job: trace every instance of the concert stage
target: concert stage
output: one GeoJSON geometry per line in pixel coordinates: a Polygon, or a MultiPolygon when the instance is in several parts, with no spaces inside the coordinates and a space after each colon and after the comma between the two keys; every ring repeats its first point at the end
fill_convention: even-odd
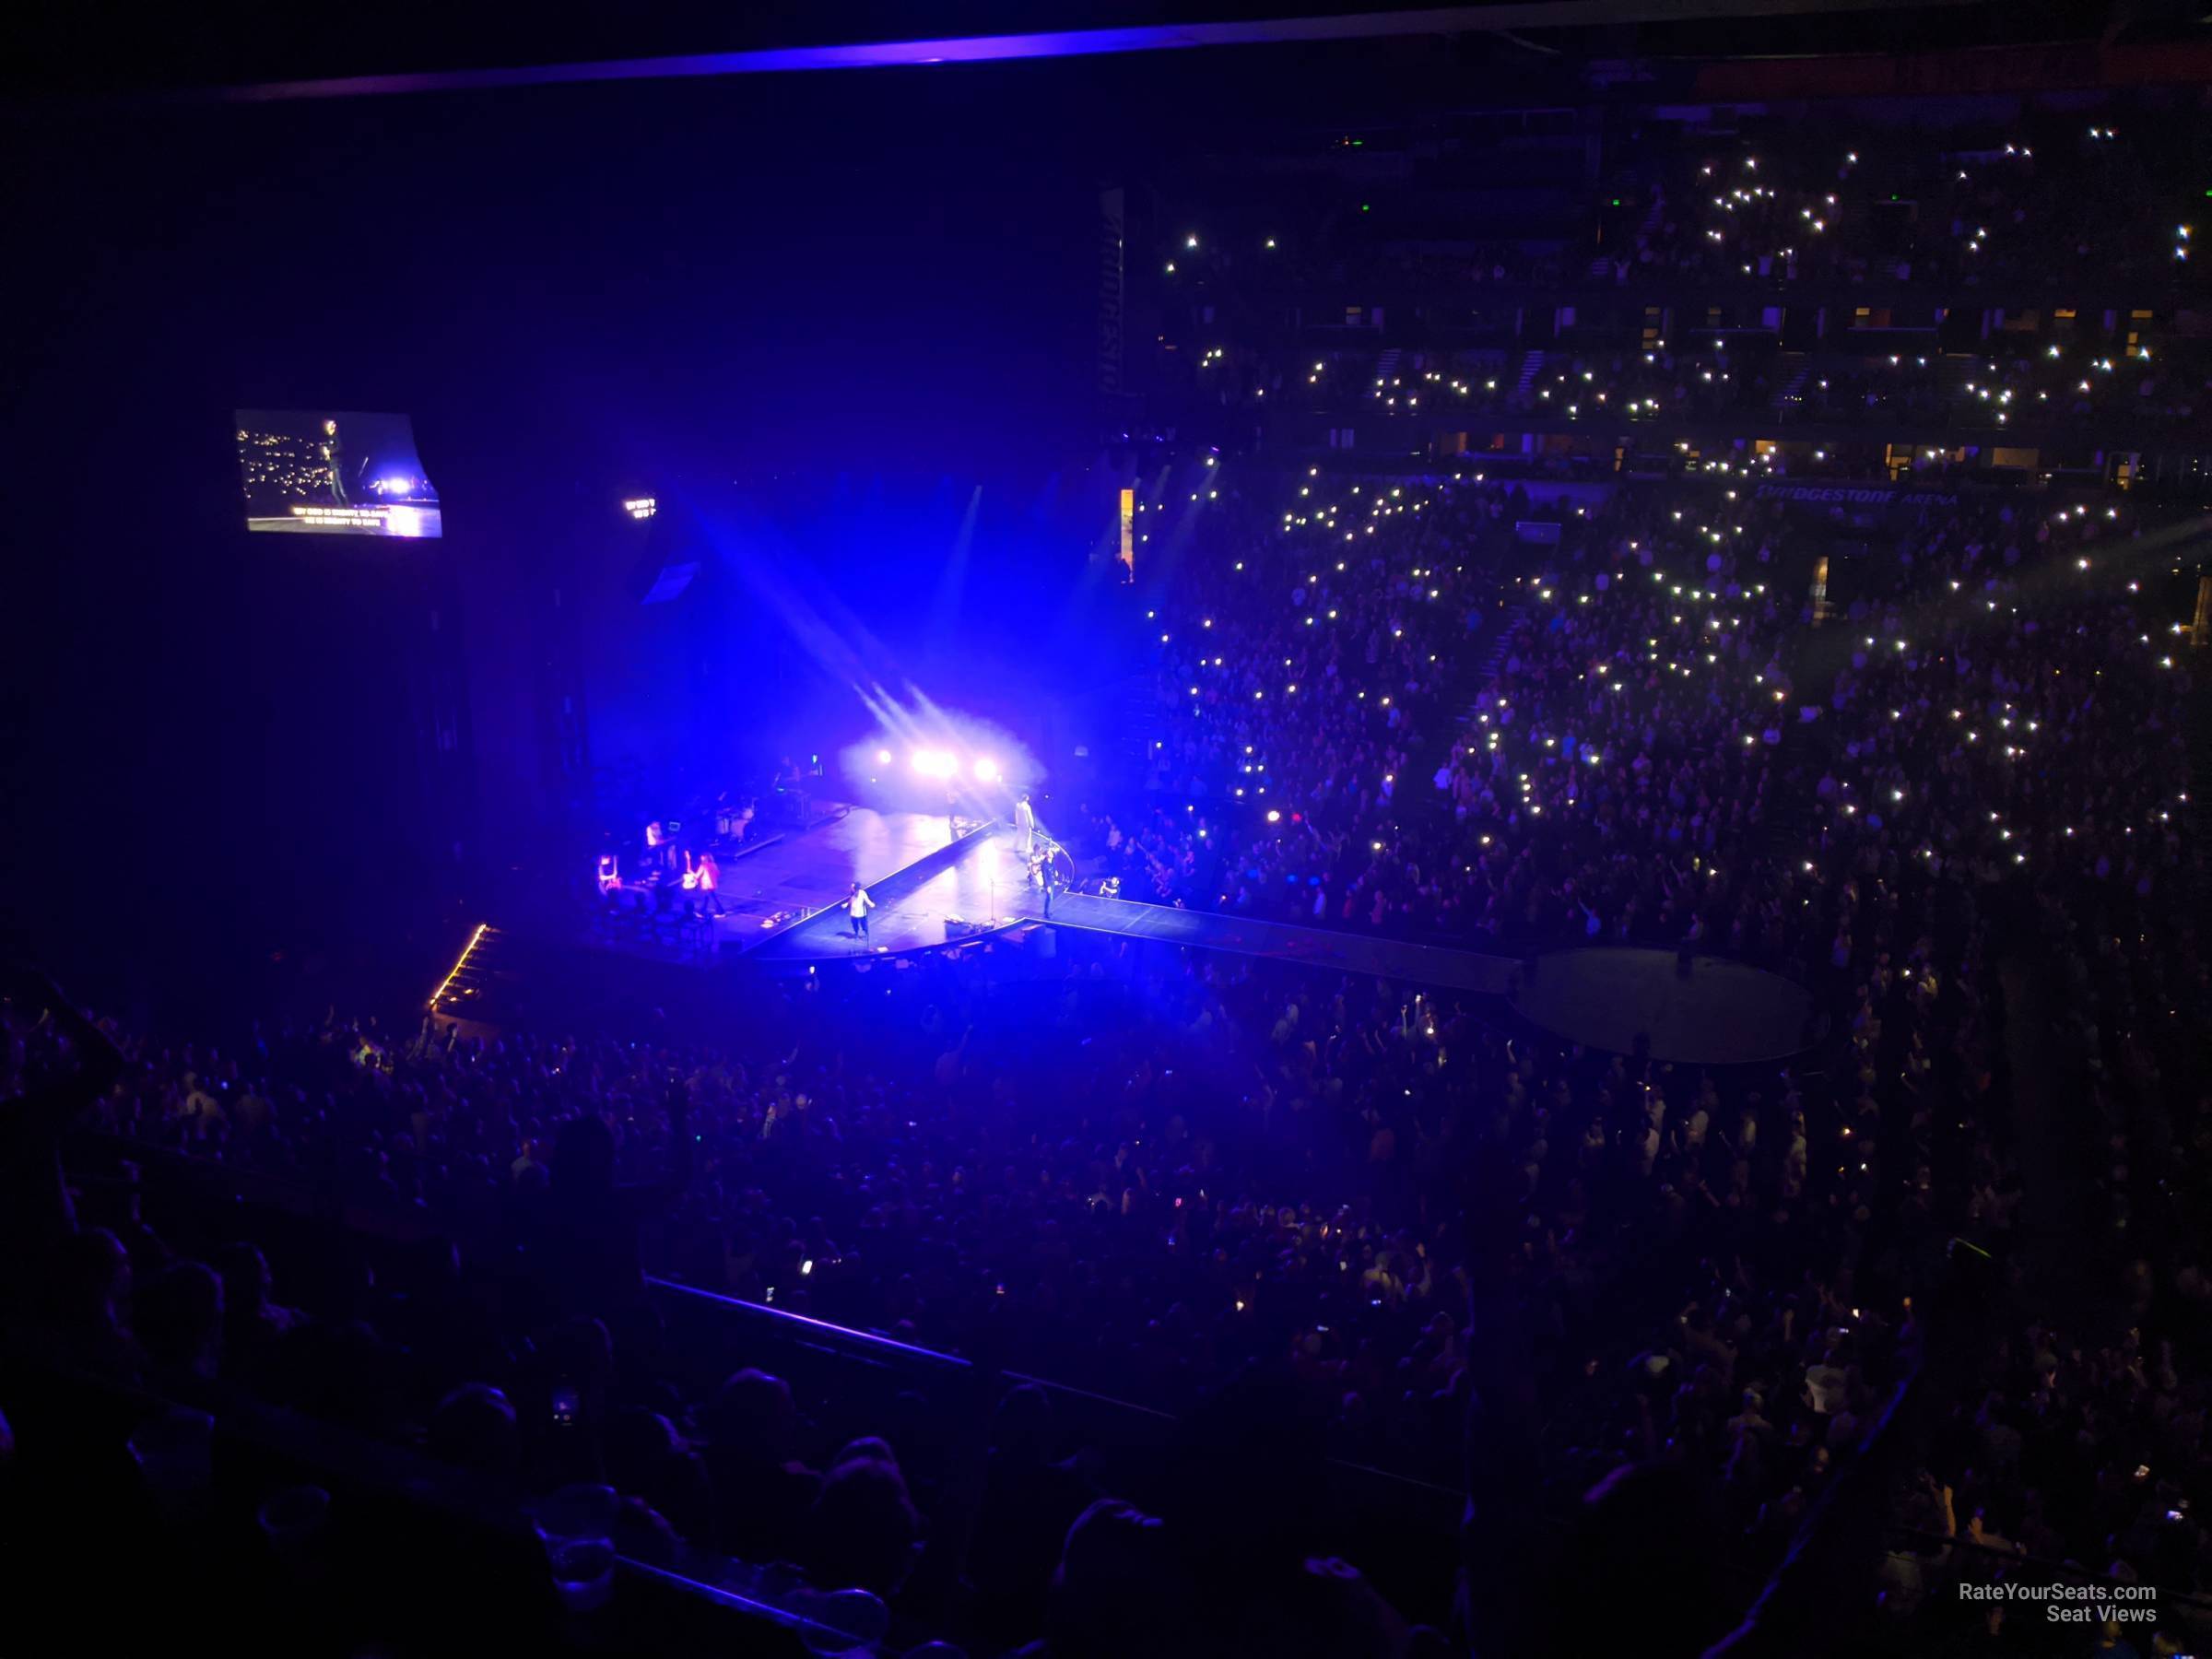
{"type": "MultiPolygon", "coordinates": [[[[833,843],[815,849],[832,889],[824,900],[772,926],[736,927],[732,944],[750,959],[771,962],[830,960],[935,948],[1012,924],[1019,915],[1007,906],[1022,888],[1025,874],[998,824],[966,827],[956,841],[945,818],[854,808],[845,826],[866,819],[833,843]],[[853,936],[845,900],[855,878],[876,901],[865,940],[853,936]]],[[[732,866],[724,865],[724,899],[730,898],[732,866]]],[[[743,881],[744,863],[735,866],[743,881]]]]}
{"type": "MultiPolygon", "coordinates": [[[[1732,1065],[1780,1060],[1803,1050],[1811,995],[1787,978],[1722,959],[1698,956],[1684,977],[1674,951],[1642,948],[1584,948],[1547,953],[1532,976],[1519,959],[1488,953],[1086,895],[1060,895],[1054,901],[1052,925],[1248,955],[1343,973],[1363,974],[1435,989],[1506,998],[1525,1019],[1556,1036],[1594,1048],[1631,1054],[1642,1037],[1657,1061],[1687,1064],[1732,1065]]],[[[1002,912],[1041,921],[1040,896],[1024,887],[1002,903],[1002,912]]]]}
{"type": "Polygon", "coordinates": [[[715,951],[774,959],[835,954],[824,941],[818,950],[806,947],[846,921],[844,906],[853,882],[859,881],[878,903],[871,922],[878,943],[898,950],[944,943],[943,917],[953,914],[988,915],[991,884],[1000,860],[983,858],[994,843],[996,825],[961,825],[958,839],[947,816],[854,807],[838,809],[808,828],[770,837],[755,847],[722,853],[720,898],[727,913],[707,923],[715,951]]]}
{"type": "Polygon", "coordinates": [[[1498,999],[1539,1029],[1589,1047],[1630,1053],[1642,1038],[1656,1060],[1724,1065],[1780,1060],[1804,1048],[1810,994],[1785,978],[1724,959],[1698,956],[1685,976],[1672,950],[1599,947],[1546,953],[1531,971],[1520,958],[1084,894],[1057,894],[1049,921],[1001,824],[952,826],[945,816],[851,807],[721,858],[724,917],[688,924],[676,949],[657,933],[640,934],[618,945],[636,953],[708,961],[735,958],[780,969],[937,950],[1013,929],[1043,926],[1228,953],[1498,999]],[[876,900],[867,939],[853,937],[844,900],[857,879],[876,900]]]}
{"type": "MultiPolygon", "coordinates": [[[[1245,955],[1340,972],[1363,974],[1440,988],[1486,994],[1504,994],[1516,965],[1511,959],[1460,949],[1394,941],[1374,936],[1088,895],[1064,894],[1054,898],[1053,925],[1245,955]]],[[[1014,903],[1022,918],[1042,920],[1041,899],[1026,888],[1014,903]]]]}
{"type": "Polygon", "coordinates": [[[1778,974],[1724,959],[1695,956],[1687,975],[1680,971],[1677,953],[1660,948],[1600,947],[1548,953],[1519,989],[1515,1006],[1529,1020],[1572,1041],[1612,1052],[1633,1053],[1639,1037],[1647,1038],[1653,1059],[1679,1064],[1732,1065],[1778,1061],[1806,1049],[1812,997],[1805,988],[1778,974]]]}
{"type": "MultiPolygon", "coordinates": [[[[1045,924],[1041,894],[1030,885],[1004,826],[983,825],[952,842],[945,818],[854,808],[842,818],[723,865],[723,898],[735,913],[713,924],[716,943],[754,961],[777,964],[823,962],[938,948],[983,935],[1045,924]],[[843,901],[854,878],[877,900],[866,941],[853,937],[843,901]]],[[[1517,964],[1504,957],[1065,891],[1054,898],[1051,926],[1222,951],[1342,972],[1367,974],[1481,994],[1504,994],[1517,964]]]]}
{"type": "Polygon", "coordinates": [[[719,937],[755,962],[823,962],[931,949],[1013,927],[1055,927],[1230,953],[1485,995],[1504,995],[1517,966],[1510,958],[1218,913],[1085,894],[1057,894],[1044,917],[1044,896],[1029,884],[1006,829],[990,824],[950,846],[944,819],[857,808],[830,835],[818,830],[793,839],[775,868],[805,862],[814,871],[809,905],[826,905],[818,912],[763,924],[763,913],[810,876],[764,880],[765,872],[747,874],[748,861],[724,864],[724,901],[746,904],[746,915],[721,922],[719,937]],[[866,941],[854,939],[841,900],[856,877],[877,900],[866,941]]]}
{"type": "MultiPolygon", "coordinates": [[[[852,807],[804,831],[789,831],[747,853],[723,856],[721,897],[730,914],[700,925],[710,955],[779,965],[844,960],[938,948],[982,935],[1045,924],[1041,894],[1029,884],[1006,828],[996,823],[967,827],[956,843],[946,817],[852,807]],[[877,901],[866,941],[853,937],[843,900],[857,879],[877,901]]],[[[1504,994],[1517,964],[1504,957],[1129,900],[1064,892],[1055,897],[1051,926],[1197,947],[1482,994],[1504,994]]]]}
{"type": "Polygon", "coordinates": [[[829,943],[832,924],[841,927],[850,888],[856,879],[877,899],[876,942],[901,950],[945,943],[942,916],[951,913],[988,914],[990,879],[998,870],[975,862],[993,839],[994,825],[963,825],[957,841],[947,816],[834,806],[807,826],[761,835],[744,847],[717,846],[722,916],[698,916],[698,894],[629,884],[603,901],[595,912],[591,942],[630,955],[704,964],[741,955],[772,959],[840,955],[829,943]]]}

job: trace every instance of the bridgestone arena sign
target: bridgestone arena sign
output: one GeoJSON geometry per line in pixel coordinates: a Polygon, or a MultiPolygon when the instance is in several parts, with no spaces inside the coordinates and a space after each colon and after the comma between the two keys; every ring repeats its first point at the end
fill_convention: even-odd
{"type": "Polygon", "coordinates": [[[1917,509],[1959,506],[1961,498],[1958,492],[1877,485],[1824,485],[1768,483],[1759,486],[1754,500],[1810,506],[1881,507],[1908,506],[1917,509]]]}

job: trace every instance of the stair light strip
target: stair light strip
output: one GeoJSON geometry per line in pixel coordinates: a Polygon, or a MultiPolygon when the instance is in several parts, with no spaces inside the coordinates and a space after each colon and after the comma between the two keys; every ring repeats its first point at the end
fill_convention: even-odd
{"type": "Polygon", "coordinates": [[[478,924],[467,943],[451,969],[429,1001],[429,1008],[435,1013],[446,993],[465,965],[470,956],[488,930],[488,924],[478,924]]]}

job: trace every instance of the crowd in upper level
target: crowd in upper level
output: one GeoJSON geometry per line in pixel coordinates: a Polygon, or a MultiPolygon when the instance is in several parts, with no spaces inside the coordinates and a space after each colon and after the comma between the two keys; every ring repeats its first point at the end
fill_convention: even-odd
{"type": "Polygon", "coordinates": [[[2190,340],[2155,348],[2150,342],[2010,343],[2003,334],[1967,348],[1946,349],[1932,328],[1900,340],[1887,331],[1855,340],[1847,332],[1824,350],[1783,350],[1774,334],[1734,334],[1692,343],[1665,339],[1524,348],[1333,350],[1322,357],[1245,355],[1224,348],[1199,366],[1198,394],[1223,406],[1343,415],[1355,431],[1380,420],[1443,428],[1479,421],[1508,431],[1516,418],[1550,430],[1580,425],[1598,433],[1627,431],[1655,422],[1735,426],[1747,434],[1786,436],[1800,429],[1859,430],[1872,439],[1954,435],[1984,442],[2110,439],[2125,446],[2198,442],[2206,435],[2207,360],[2190,340]]]}
{"type": "Polygon", "coordinates": [[[2204,142],[2197,110],[2187,102],[2031,112],[1934,127],[1843,112],[1807,119],[1751,113],[1692,122],[1626,115],[1592,141],[1522,148],[1491,160],[1448,149],[1375,171],[1339,147],[1246,181],[1232,172],[1171,191],[1160,211],[1156,268],[1163,296],[1205,292],[1217,305],[1335,289],[1362,305],[1461,294],[1479,307],[1486,292],[1651,287],[1771,290],[1864,288],[1928,293],[1941,302],[1979,288],[2039,296],[2085,283],[2097,291],[2071,297],[2111,304],[2130,298],[2114,288],[2163,292],[2192,288],[2204,142]]]}

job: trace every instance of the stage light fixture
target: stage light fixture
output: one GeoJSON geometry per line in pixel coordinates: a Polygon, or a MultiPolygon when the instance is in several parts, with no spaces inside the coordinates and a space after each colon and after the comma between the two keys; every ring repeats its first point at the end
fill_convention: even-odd
{"type": "Polygon", "coordinates": [[[892,761],[893,758],[892,752],[888,748],[879,748],[877,752],[876,759],[879,765],[888,765],[892,761]]]}
{"type": "Polygon", "coordinates": [[[987,783],[994,782],[999,778],[1000,772],[995,761],[987,757],[977,759],[973,766],[973,775],[978,782],[987,783]]]}

